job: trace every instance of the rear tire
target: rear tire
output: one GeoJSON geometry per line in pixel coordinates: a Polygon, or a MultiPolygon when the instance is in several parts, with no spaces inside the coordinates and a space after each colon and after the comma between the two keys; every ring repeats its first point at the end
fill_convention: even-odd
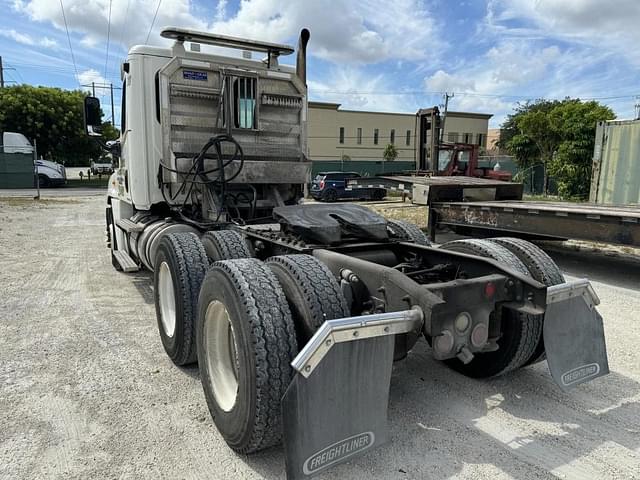
{"type": "Polygon", "coordinates": [[[380,201],[384,199],[386,196],[386,191],[382,190],[376,190],[372,195],[372,200],[376,201],[380,201]]]}
{"type": "MultiPolygon", "coordinates": [[[[456,358],[444,361],[448,366],[467,376],[475,378],[482,378],[501,375],[524,366],[534,353],[541,337],[542,329],[542,317],[538,315],[529,315],[505,308],[493,313],[500,316],[501,324],[501,336],[497,341],[499,349],[493,352],[476,353],[473,359],[466,365],[456,358]]],[[[487,240],[470,239],[453,241],[445,244],[440,248],[457,252],[479,256],[495,260],[525,275],[530,275],[526,266],[512,253],[504,247],[487,240]]]]}
{"type": "MultiPolygon", "coordinates": [[[[506,237],[494,238],[488,240],[503,246],[519,258],[525,265],[534,279],[547,286],[555,285],[566,282],[561,271],[551,257],[536,245],[522,239],[506,237]]],[[[540,362],[546,359],[543,335],[542,334],[534,353],[525,365],[528,365],[540,362]]]]}
{"type": "Polygon", "coordinates": [[[403,240],[421,245],[430,246],[431,244],[426,234],[416,225],[405,221],[397,220],[387,220],[387,226],[392,235],[403,240]]]}
{"type": "Polygon", "coordinates": [[[278,444],[282,437],[281,400],[294,374],[290,364],[297,352],[294,324],[283,292],[276,277],[266,265],[255,259],[238,259],[216,262],[207,273],[201,289],[198,307],[197,340],[200,375],[207,403],[215,424],[229,446],[239,453],[248,454],[278,444]]]}
{"type": "Polygon", "coordinates": [[[195,325],[200,288],[208,266],[208,262],[204,248],[198,237],[192,233],[171,233],[162,237],[155,257],[154,284],[154,297],[158,327],[163,346],[170,359],[178,366],[189,364],[197,360],[195,336],[195,325]]]}
{"type": "Polygon", "coordinates": [[[322,200],[326,202],[333,202],[337,201],[338,197],[337,191],[334,189],[329,189],[324,192],[322,196],[322,200]]]}
{"type": "Polygon", "coordinates": [[[208,231],[201,237],[201,241],[205,249],[208,258],[211,263],[222,260],[245,258],[254,257],[244,237],[239,232],[232,230],[219,230],[217,231],[208,231]]]}
{"type": "Polygon", "coordinates": [[[295,323],[299,347],[302,347],[325,321],[349,316],[349,308],[338,283],[328,267],[313,256],[300,254],[270,257],[266,263],[276,276],[283,290],[291,311],[295,323]]]}

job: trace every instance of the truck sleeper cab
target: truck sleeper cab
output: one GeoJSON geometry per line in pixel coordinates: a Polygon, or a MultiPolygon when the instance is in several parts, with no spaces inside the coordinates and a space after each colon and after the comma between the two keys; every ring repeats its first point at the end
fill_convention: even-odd
{"type": "MultiPolygon", "coordinates": [[[[565,389],[609,372],[601,318],[596,309],[598,299],[588,281],[566,282],[552,260],[536,246],[516,239],[460,240],[434,248],[416,225],[386,219],[362,206],[347,204],[302,204],[302,188],[310,171],[306,153],[306,48],[310,32],[301,32],[295,69],[279,65],[280,57],[294,52],[292,47],[168,27],[161,35],[177,40],[173,48],[134,47],[123,67],[125,95],[119,167],[111,178],[106,212],[107,236],[114,266],[126,272],[146,268],[154,272],[154,294],[160,339],[168,356],[177,366],[198,362],[203,391],[215,424],[230,447],[244,455],[284,442],[287,479],[308,478],[387,441],[386,413],[392,362],[405,357],[422,336],[430,343],[434,357],[467,376],[480,378],[503,374],[547,359],[554,380],[565,389]],[[184,41],[242,49],[267,54],[263,61],[186,51],[184,41]]],[[[84,106],[88,133],[95,133],[99,121],[96,100],[89,98],[84,106]]]]}

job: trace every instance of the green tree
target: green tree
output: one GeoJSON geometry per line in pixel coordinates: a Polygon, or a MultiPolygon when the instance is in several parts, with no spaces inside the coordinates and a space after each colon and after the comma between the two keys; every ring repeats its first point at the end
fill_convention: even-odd
{"type": "Polygon", "coordinates": [[[394,144],[389,143],[386,146],[383,153],[383,159],[386,161],[394,161],[398,156],[398,152],[394,144]]]}
{"type": "MultiPolygon", "coordinates": [[[[0,131],[20,132],[30,139],[36,139],[38,154],[55,161],[64,161],[66,165],[89,165],[89,158],[98,158],[102,151],[98,144],[87,136],[84,131],[83,108],[83,101],[86,94],[78,90],[71,91],[48,87],[36,87],[28,85],[17,85],[0,90],[0,131]]],[[[103,124],[104,140],[118,139],[119,132],[109,124],[103,124]]]]}
{"type": "Polygon", "coordinates": [[[549,100],[539,99],[534,102],[518,103],[512,114],[508,115],[501,127],[500,139],[497,143],[497,147],[509,150],[511,154],[515,156],[518,163],[521,167],[526,168],[531,166],[539,162],[539,152],[533,140],[527,136],[523,135],[517,124],[518,119],[529,113],[538,112],[549,112],[560,102],[556,100],[550,101],[549,100]]]}
{"type": "Polygon", "coordinates": [[[525,168],[541,163],[544,167],[544,192],[547,193],[549,174],[553,175],[558,185],[560,196],[588,196],[591,171],[591,157],[594,144],[596,121],[615,118],[614,114],[610,109],[595,102],[583,102],[578,99],[566,99],[562,101],[540,100],[518,106],[513,114],[509,116],[503,125],[501,144],[513,155],[520,166],[525,168]]]}
{"type": "Polygon", "coordinates": [[[549,173],[557,180],[559,193],[562,197],[575,197],[583,199],[588,197],[591,180],[592,161],[595,139],[595,131],[597,122],[616,118],[614,112],[608,107],[601,105],[597,101],[582,102],[577,100],[563,102],[551,111],[552,122],[561,130],[562,139],[549,164],[549,173]]]}

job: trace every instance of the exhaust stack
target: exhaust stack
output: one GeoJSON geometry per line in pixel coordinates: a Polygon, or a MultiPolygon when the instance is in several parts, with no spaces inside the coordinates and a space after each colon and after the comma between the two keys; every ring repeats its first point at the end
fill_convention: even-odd
{"type": "Polygon", "coordinates": [[[310,34],[309,30],[305,28],[301,30],[298,45],[297,51],[296,72],[297,76],[301,79],[302,83],[306,86],[306,50],[307,44],[310,38],[310,34]]]}

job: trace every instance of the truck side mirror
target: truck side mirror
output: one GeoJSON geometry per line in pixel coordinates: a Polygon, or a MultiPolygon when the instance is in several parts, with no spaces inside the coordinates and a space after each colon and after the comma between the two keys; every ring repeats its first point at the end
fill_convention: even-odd
{"type": "Polygon", "coordinates": [[[87,96],[84,100],[84,115],[85,129],[88,136],[101,136],[101,115],[100,100],[95,97],[87,96]]]}

